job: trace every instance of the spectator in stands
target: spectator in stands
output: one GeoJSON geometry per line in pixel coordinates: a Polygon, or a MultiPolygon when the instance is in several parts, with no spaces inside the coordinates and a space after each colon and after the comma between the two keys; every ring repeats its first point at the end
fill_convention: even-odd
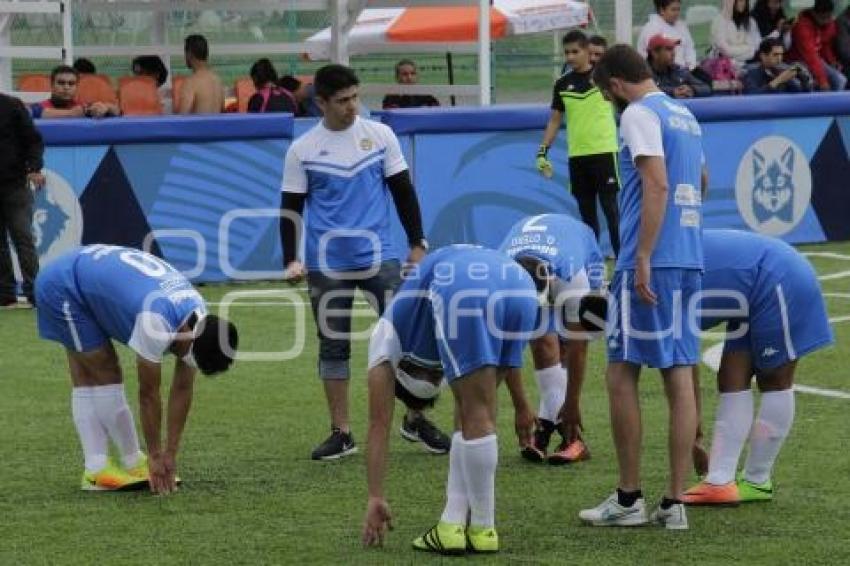
{"type": "Polygon", "coordinates": [[[279,87],[289,92],[294,96],[296,103],[295,117],[319,117],[322,115],[314,98],[314,92],[310,85],[303,83],[297,78],[291,75],[284,75],[278,79],[277,83],[279,87]]]}
{"type": "Polygon", "coordinates": [[[163,86],[166,82],[168,77],[168,70],[160,57],[156,55],[142,55],[134,58],[131,64],[131,70],[134,76],[147,76],[153,78],[156,82],[158,88],[163,86]]]}
{"type": "Polygon", "coordinates": [[[697,65],[697,58],[693,39],[685,22],[679,18],[681,11],[681,0],[654,0],[655,7],[657,13],[650,15],[647,22],[641,30],[637,43],[637,49],[640,54],[646,57],[648,53],[648,47],[650,39],[659,34],[678,41],[675,52],[675,63],[687,69],[694,69],[697,65]]]}
{"type": "Polygon", "coordinates": [[[591,35],[588,40],[589,44],[590,62],[591,65],[595,65],[602,57],[607,49],[608,44],[606,39],[600,35],[591,35]]]}
{"type": "Polygon", "coordinates": [[[748,94],[763,94],[803,92],[811,89],[808,73],[800,63],[796,63],[789,66],[782,63],[785,51],[783,41],[775,37],[766,37],[761,43],[758,52],[759,64],[749,69],[743,77],[743,93],[748,94]]]}
{"type": "Polygon", "coordinates": [[[190,35],[185,38],[184,45],[184,52],[187,66],[192,70],[192,74],[186,78],[181,90],[176,114],[213,114],[222,112],[224,108],[224,90],[222,82],[218,75],[212,70],[208,63],[209,51],[207,40],[201,35],[190,35]]]}
{"type": "Polygon", "coordinates": [[[757,0],[751,14],[757,25],[762,38],[770,36],[784,39],[790,32],[793,18],[788,18],[785,13],[782,4],[783,0],[757,0]]]}
{"type": "Polygon", "coordinates": [[[42,172],[44,147],[41,135],[35,127],[24,104],[15,98],[0,93],[0,309],[34,305],[33,285],[38,269],[38,257],[33,236],[33,189],[41,189],[46,182],[42,172]],[[16,286],[9,246],[9,240],[14,245],[23,278],[23,291],[30,304],[19,303],[16,294],[16,286]]]}
{"type": "Polygon", "coordinates": [[[80,74],[97,74],[96,68],[92,61],[86,58],[77,58],[73,63],[73,68],[80,74]]]}
{"type": "Polygon", "coordinates": [[[712,47],[716,55],[720,55],[732,59],[738,69],[743,69],[748,61],[752,60],[759,46],[761,38],[757,24],[750,15],[748,0],[723,0],[723,9],[713,20],[711,26],[711,35],[712,47]]]}
{"type": "Polygon", "coordinates": [[[79,79],[79,73],[72,66],[61,65],[54,68],[51,73],[51,97],[44,101],[31,105],[31,112],[33,117],[46,119],[59,118],[76,118],[85,117],[102,118],[121,115],[117,105],[103,102],[95,102],[87,106],[82,104],[77,98],[77,91],[79,79]]]}
{"type": "Polygon", "coordinates": [[[278,86],[278,76],[273,64],[268,58],[261,58],[254,63],[249,72],[251,78],[257,92],[249,98],[247,110],[250,113],[288,112],[293,114],[297,113],[297,104],[294,94],[278,86]]]}
{"type": "Polygon", "coordinates": [[[839,91],[844,89],[847,79],[841,72],[841,65],[836,55],[833,45],[837,36],[837,26],[833,18],[834,6],[833,0],[815,0],[813,8],[800,12],[792,28],[792,44],[787,56],[788,62],[803,62],[812,73],[818,90],[832,90],[839,91]]]}
{"type": "Polygon", "coordinates": [[[647,60],[652,71],[654,79],[660,90],[674,98],[687,98],[708,96],[712,93],[710,86],[699,80],[686,68],[675,63],[674,58],[675,49],[679,44],[679,40],[670,38],[658,34],[649,39],[647,46],[648,52],[647,60]]]}
{"type": "MultiPolygon", "coordinates": [[[[439,101],[431,95],[421,95],[407,94],[399,95],[389,94],[384,97],[382,104],[383,109],[400,108],[429,107],[440,105],[439,101]]],[[[413,85],[418,83],[418,73],[416,65],[412,60],[407,59],[403,59],[396,64],[395,69],[396,82],[403,85],[413,85]]]]}

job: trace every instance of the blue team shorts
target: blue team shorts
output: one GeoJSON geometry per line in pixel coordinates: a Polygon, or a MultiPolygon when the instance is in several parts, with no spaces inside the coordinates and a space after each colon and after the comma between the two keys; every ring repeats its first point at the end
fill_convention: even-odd
{"type": "Polygon", "coordinates": [[[652,270],[650,286],[657,296],[657,305],[649,305],[640,300],[634,289],[634,270],[617,271],[614,275],[610,289],[607,327],[606,332],[608,362],[628,362],[654,368],[665,369],[676,366],[697,364],[699,359],[699,319],[693,310],[699,307],[697,303],[691,305],[691,298],[701,290],[702,272],[694,269],[658,268],[652,270]]]}
{"type": "Polygon", "coordinates": [[[535,328],[538,316],[539,304],[533,289],[522,288],[506,289],[510,295],[500,296],[492,291],[487,296],[471,295],[455,303],[457,308],[451,309],[453,288],[432,285],[430,289],[430,303],[432,309],[437,350],[446,380],[450,382],[483,367],[490,366],[519,368],[523,367],[523,352],[529,340],[537,335],[535,328]],[[476,311],[482,315],[474,315],[476,311]]]}
{"type": "Polygon", "coordinates": [[[49,263],[39,273],[35,282],[35,294],[37,306],[37,323],[39,336],[44,339],[59,342],[68,349],[77,352],[85,352],[94,350],[108,342],[110,338],[101,328],[82,298],[75,280],[74,269],[77,254],[66,254],[49,263]]]}
{"type": "Polygon", "coordinates": [[[814,277],[800,277],[771,283],[773,288],[758,304],[750,305],[750,315],[745,329],[740,322],[730,322],[727,328],[727,337],[723,352],[746,350],[750,352],[754,368],[764,370],[773,369],[833,343],[833,336],[821,290],[814,277]],[[742,335],[737,337],[728,335],[735,332],[742,335]]]}

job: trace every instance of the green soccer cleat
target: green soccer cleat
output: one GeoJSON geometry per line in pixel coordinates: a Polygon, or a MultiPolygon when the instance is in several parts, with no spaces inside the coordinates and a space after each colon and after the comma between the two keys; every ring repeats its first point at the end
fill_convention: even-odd
{"type": "Polygon", "coordinates": [[[467,541],[464,525],[447,523],[441,521],[424,534],[414,540],[412,544],[414,549],[422,551],[431,552],[447,555],[457,555],[466,553],[467,541]]]}
{"type": "Polygon", "coordinates": [[[499,551],[499,540],[497,532],[494,528],[478,527],[471,526],[466,530],[467,546],[467,550],[474,553],[495,553],[499,551]]]}
{"type": "Polygon", "coordinates": [[[737,479],[736,483],[738,488],[740,498],[740,502],[744,503],[761,502],[768,502],[773,500],[773,487],[772,482],[769,478],[765,483],[757,484],[746,480],[741,473],[737,479]]]}
{"type": "Polygon", "coordinates": [[[109,462],[104,468],[96,472],[84,472],[81,482],[81,489],[84,491],[132,491],[146,488],[148,484],[147,479],[136,477],[129,474],[111,462],[109,462]]]}

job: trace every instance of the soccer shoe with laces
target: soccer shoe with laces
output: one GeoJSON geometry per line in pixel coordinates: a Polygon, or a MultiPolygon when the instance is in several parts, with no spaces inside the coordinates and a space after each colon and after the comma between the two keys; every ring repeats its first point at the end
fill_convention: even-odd
{"type": "Polygon", "coordinates": [[[660,506],[653,511],[650,516],[650,521],[655,524],[662,526],[669,530],[686,530],[689,528],[686,514],[685,505],[681,503],[675,503],[665,510],[660,506]]]}
{"type": "MultiPolygon", "coordinates": [[[[150,476],[147,455],[142,454],[136,464],[136,465],[125,470],[128,474],[134,477],[149,481],[150,476]]],[[[175,483],[178,487],[182,484],[182,480],[179,476],[175,476],[175,483]]]]}
{"type": "Polygon", "coordinates": [[[536,427],[531,444],[527,445],[521,449],[521,454],[524,459],[534,462],[545,462],[549,443],[556,427],[555,423],[546,419],[540,418],[536,427]]]}
{"type": "Polygon", "coordinates": [[[86,491],[129,491],[143,489],[148,485],[147,479],[133,476],[118,467],[109,461],[104,468],[96,472],[84,472],[81,482],[81,490],[86,491]]]}
{"type": "Polygon", "coordinates": [[[350,455],[356,453],[358,449],[351,433],[344,433],[339,428],[333,427],[331,434],[324,442],[314,449],[311,456],[313,460],[336,460],[350,455]]]}
{"type": "Polygon", "coordinates": [[[561,465],[574,463],[590,459],[590,452],[583,440],[578,439],[568,444],[566,440],[563,440],[558,447],[548,458],[548,463],[554,465],[561,465]]]}
{"type": "Polygon", "coordinates": [[[403,418],[400,433],[403,438],[411,442],[421,442],[425,449],[434,454],[444,454],[448,453],[451,446],[451,439],[445,434],[432,422],[423,415],[420,414],[409,420],[406,414],[403,418]]]}
{"type": "Polygon", "coordinates": [[[772,482],[769,478],[766,482],[759,484],[747,480],[740,474],[736,482],[741,503],[766,502],[772,501],[773,497],[773,487],[772,482]]]}
{"type": "Polygon", "coordinates": [[[639,526],[647,524],[648,520],[644,500],[643,498],[638,498],[631,507],[626,507],[619,504],[617,493],[615,492],[599,505],[596,508],[580,510],[579,515],[580,519],[595,526],[639,526]]]}
{"type": "Polygon", "coordinates": [[[421,536],[416,538],[412,544],[413,548],[417,550],[449,555],[465,554],[467,547],[467,538],[464,525],[458,524],[446,523],[441,521],[421,536]]]}
{"type": "Polygon", "coordinates": [[[466,550],[473,553],[495,553],[499,551],[499,540],[497,532],[494,528],[469,526],[466,531],[466,550]]]}
{"type": "Polygon", "coordinates": [[[721,485],[716,485],[704,481],[687,490],[682,496],[681,499],[684,504],[690,506],[737,506],[740,502],[740,498],[738,486],[733,482],[721,485]]]}

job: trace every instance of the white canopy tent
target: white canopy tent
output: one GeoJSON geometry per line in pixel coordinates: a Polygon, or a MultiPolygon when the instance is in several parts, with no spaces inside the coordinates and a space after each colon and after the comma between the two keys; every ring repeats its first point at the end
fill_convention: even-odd
{"type": "MultiPolygon", "coordinates": [[[[76,56],[96,56],[100,55],[131,56],[142,54],[157,54],[166,59],[173,55],[182,55],[182,45],[169,45],[165,26],[167,13],[182,10],[196,10],[237,9],[241,11],[295,10],[304,11],[327,11],[331,17],[331,40],[329,60],[345,64],[349,62],[348,34],[361,11],[367,8],[384,8],[404,6],[479,6],[477,51],[478,57],[478,98],[481,105],[489,105],[491,100],[490,17],[490,0],[343,0],[241,0],[236,7],[232,1],[212,0],[0,0],[0,89],[6,92],[12,91],[11,62],[12,58],[62,60],[69,64],[76,56]],[[155,17],[149,45],[75,46],[72,23],[75,13],[153,12],[155,17]],[[62,19],[62,44],[51,46],[11,46],[10,20],[15,14],[42,14],[62,19]]],[[[258,43],[216,44],[210,46],[214,54],[235,55],[301,54],[304,50],[304,43],[258,43]]],[[[618,41],[631,42],[631,0],[616,0],[616,29],[618,41]]],[[[456,86],[445,86],[446,94],[467,94],[470,87],[456,86]]],[[[441,46],[442,51],[468,51],[462,44],[441,46]]]]}

